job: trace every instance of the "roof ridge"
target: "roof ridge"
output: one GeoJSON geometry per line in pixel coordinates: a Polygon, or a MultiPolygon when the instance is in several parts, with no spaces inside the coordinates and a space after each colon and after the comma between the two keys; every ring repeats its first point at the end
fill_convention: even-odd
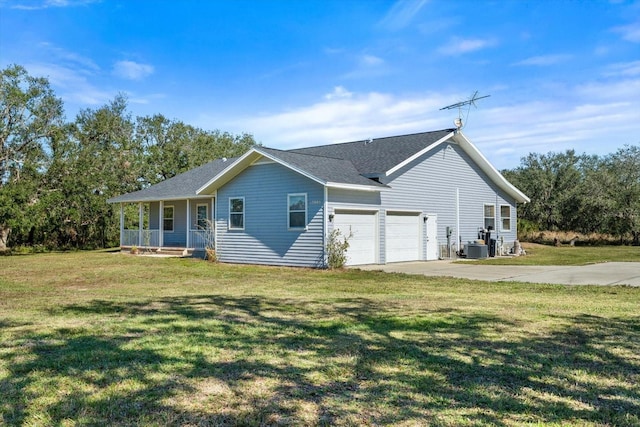
{"type": "MultiPolygon", "coordinates": [[[[281,152],[286,153],[301,155],[312,157],[327,158],[327,159],[340,160],[352,162],[350,160],[339,157],[334,157],[323,155],[314,154],[308,153],[304,153],[296,152],[296,150],[304,149],[306,148],[289,149],[287,150],[275,149],[267,147],[263,147],[263,148],[267,148],[272,150],[281,152]]],[[[323,146],[318,146],[314,147],[305,147],[308,148],[312,148],[321,147],[323,146]]]]}
{"type": "MultiPolygon", "coordinates": [[[[374,141],[393,138],[408,137],[418,135],[430,134],[440,132],[453,132],[457,129],[449,128],[444,129],[422,132],[418,132],[407,134],[386,136],[382,137],[372,138],[370,140],[374,141]]],[[[284,151],[290,151],[310,149],[318,148],[323,147],[327,147],[352,144],[366,142],[370,139],[362,139],[362,140],[349,141],[329,144],[324,144],[315,146],[301,147],[284,151]]]]}

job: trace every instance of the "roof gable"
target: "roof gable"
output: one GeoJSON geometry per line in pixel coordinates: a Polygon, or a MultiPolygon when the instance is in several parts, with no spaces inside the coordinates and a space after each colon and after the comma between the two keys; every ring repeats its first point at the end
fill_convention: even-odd
{"type": "Polygon", "coordinates": [[[453,128],[436,131],[350,142],[289,150],[290,152],[337,158],[350,161],[360,173],[366,176],[381,176],[422,152],[427,148],[452,136],[454,132],[453,128]]]}
{"type": "Polygon", "coordinates": [[[322,185],[330,187],[339,187],[373,191],[378,191],[388,186],[362,176],[352,163],[348,160],[331,157],[326,157],[273,149],[265,147],[255,147],[238,159],[230,166],[208,181],[197,190],[197,194],[205,194],[210,193],[231,180],[247,167],[265,157],[282,165],[322,185]]]}

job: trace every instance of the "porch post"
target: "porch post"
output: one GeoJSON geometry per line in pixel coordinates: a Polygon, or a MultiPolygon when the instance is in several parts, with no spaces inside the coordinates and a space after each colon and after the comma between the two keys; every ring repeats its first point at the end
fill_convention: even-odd
{"type": "Polygon", "coordinates": [[[142,246],[143,238],[143,237],[144,215],[142,202],[139,202],[139,225],[138,242],[138,246],[142,246]]]}
{"type": "Polygon", "coordinates": [[[120,204],[120,246],[123,246],[124,232],[124,209],[122,201],[120,204]]]}
{"type": "Polygon", "coordinates": [[[190,246],[190,238],[191,220],[190,199],[186,199],[186,208],[187,212],[186,219],[187,217],[186,223],[187,221],[186,228],[186,247],[189,248],[190,246]]]}
{"type": "Polygon", "coordinates": [[[164,216],[164,201],[160,200],[162,201],[159,201],[159,216],[158,214],[159,220],[159,249],[163,248],[164,242],[164,219],[163,214],[164,216]]]}

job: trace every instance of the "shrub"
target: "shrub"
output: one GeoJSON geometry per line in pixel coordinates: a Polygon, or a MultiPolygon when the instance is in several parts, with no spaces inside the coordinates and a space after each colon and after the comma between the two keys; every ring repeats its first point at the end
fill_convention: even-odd
{"type": "Polygon", "coordinates": [[[329,269],[333,269],[342,268],[346,264],[347,258],[346,254],[349,247],[349,244],[348,240],[353,236],[350,232],[348,236],[343,234],[339,229],[333,229],[330,233],[328,238],[326,250],[327,252],[327,265],[329,269]]]}

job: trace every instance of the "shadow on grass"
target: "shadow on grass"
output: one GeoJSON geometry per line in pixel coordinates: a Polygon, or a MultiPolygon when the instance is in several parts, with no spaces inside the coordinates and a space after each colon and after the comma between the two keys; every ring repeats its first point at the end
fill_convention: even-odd
{"type": "Polygon", "coordinates": [[[59,424],[70,418],[84,424],[251,425],[355,425],[419,423],[434,425],[540,423],[635,425],[640,424],[640,360],[640,318],[611,320],[592,316],[556,319],[559,327],[539,334],[521,332],[521,326],[495,316],[448,311],[407,313],[402,306],[392,307],[368,299],[348,298],[325,303],[294,300],[206,295],[180,298],[162,298],[140,302],[99,301],[60,308],[65,315],[88,320],[89,326],[59,329],[51,333],[26,335],[0,355],[8,367],[8,375],[0,379],[1,408],[4,424],[23,425],[36,411],[46,414],[42,424],[59,424]]]}

